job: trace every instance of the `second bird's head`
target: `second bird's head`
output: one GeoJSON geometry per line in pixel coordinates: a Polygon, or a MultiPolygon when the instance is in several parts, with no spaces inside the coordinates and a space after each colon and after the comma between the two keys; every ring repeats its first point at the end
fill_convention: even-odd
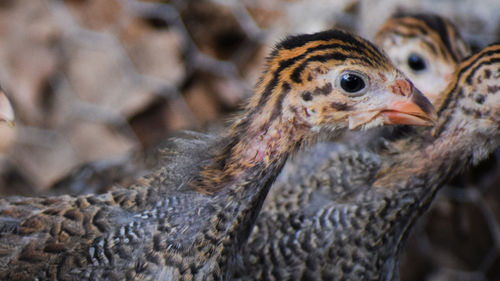
{"type": "Polygon", "coordinates": [[[448,84],[452,82],[457,64],[469,54],[468,46],[453,23],[449,20],[439,15],[428,13],[404,13],[400,12],[389,19],[379,30],[373,41],[386,52],[396,66],[402,70],[426,96],[435,106],[442,99],[448,84]]]}

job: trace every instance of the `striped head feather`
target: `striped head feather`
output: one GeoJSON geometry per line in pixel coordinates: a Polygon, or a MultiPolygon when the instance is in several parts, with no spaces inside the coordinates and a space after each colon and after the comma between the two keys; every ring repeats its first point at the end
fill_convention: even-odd
{"type": "Polygon", "coordinates": [[[282,164],[288,155],[307,143],[312,143],[320,131],[328,130],[337,132],[345,128],[371,127],[386,124],[398,124],[431,125],[435,116],[432,106],[429,102],[400,71],[395,68],[387,57],[369,42],[359,37],[340,30],[330,30],[322,32],[289,37],[278,43],[268,59],[267,65],[262,77],[255,90],[255,95],[248,101],[241,115],[237,118],[223,142],[224,146],[215,157],[213,164],[204,168],[199,179],[193,183],[198,189],[206,191],[218,190],[227,183],[232,183],[248,170],[257,167],[265,169],[278,163],[282,164]]]}
{"type": "Polygon", "coordinates": [[[438,135],[444,132],[448,127],[455,126],[460,126],[467,130],[475,130],[479,133],[489,134],[493,133],[492,140],[498,143],[500,135],[500,44],[492,44],[479,52],[467,58],[460,63],[457,68],[454,81],[445,92],[449,93],[441,103],[435,105],[439,110],[439,115],[445,116],[445,118],[441,117],[438,124],[434,130],[434,134],[438,135]],[[481,132],[482,128],[486,131],[481,132]]]}

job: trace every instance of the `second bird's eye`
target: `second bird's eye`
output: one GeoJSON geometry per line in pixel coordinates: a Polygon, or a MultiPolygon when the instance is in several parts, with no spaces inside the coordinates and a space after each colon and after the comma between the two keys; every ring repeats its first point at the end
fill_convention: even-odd
{"type": "Polygon", "coordinates": [[[407,61],[409,68],[415,71],[421,71],[425,69],[426,69],[426,65],[424,59],[420,56],[416,54],[412,54],[408,57],[408,61],[407,61]]]}
{"type": "Polygon", "coordinates": [[[340,81],[340,85],[343,90],[348,93],[357,93],[363,90],[366,86],[364,80],[359,75],[351,73],[346,73],[341,76],[340,81]]]}

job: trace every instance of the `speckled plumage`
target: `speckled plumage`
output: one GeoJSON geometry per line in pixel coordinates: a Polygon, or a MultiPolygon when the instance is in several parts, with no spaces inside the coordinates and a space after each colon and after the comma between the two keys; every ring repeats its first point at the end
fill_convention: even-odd
{"type": "MultiPolygon", "coordinates": [[[[267,200],[257,228],[251,237],[251,247],[258,249],[244,257],[244,262],[259,263],[236,272],[243,275],[242,279],[258,280],[267,264],[267,270],[275,272],[275,280],[286,279],[290,275],[297,278],[299,272],[314,279],[320,279],[313,269],[308,276],[304,268],[314,263],[322,263],[323,256],[314,256],[315,242],[309,239],[315,235],[307,234],[295,241],[295,250],[284,240],[288,238],[284,233],[296,231],[308,226],[302,222],[310,216],[322,216],[326,224],[328,215],[340,220],[343,212],[347,212],[344,216],[344,224],[337,227],[336,232],[345,235],[365,227],[366,214],[360,215],[352,213],[361,209],[356,207],[356,200],[368,204],[373,194],[364,199],[353,199],[354,194],[366,192],[365,188],[374,180],[383,162],[387,162],[386,158],[398,152],[385,149],[381,155],[365,148],[358,148],[354,151],[351,146],[330,143],[321,145],[304,153],[294,162],[286,166],[277,183],[278,188],[271,191],[271,196],[267,200]],[[289,264],[296,264],[295,270],[288,271],[291,266],[284,266],[282,270],[272,262],[287,254],[289,264]],[[338,200],[345,209],[338,207],[327,208],[328,204],[338,200]],[[282,187],[291,184],[296,188],[305,190],[296,190],[290,187],[282,187]],[[324,215],[317,214],[317,210],[324,210],[324,215]],[[274,243],[272,250],[268,243],[274,243]],[[261,256],[255,255],[261,249],[261,256]],[[303,212],[295,211],[304,208],[303,212]]],[[[438,83],[444,84],[452,80],[451,69],[465,54],[454,51],[457,47],[447,47],[443,42],[447,40],[454,46],[464,44],[458,33],[449,22],[443,20],[447,32],[432,31],[432,27],[417,19],[409,20],[412,16],[408,15],[390,20],[383,26],[376,39],[377,43],[384,42],[389,56],[395,58],[394,62],[403,69],[412,70],[407,64],[407,57],[414,53],[424,58],[428,68],[423,71],[408,72],[408,76],[416,81],[417,87],[433,75],[434,86],[438,83]],[[422,29],[431,30],[423,34],[417,32],[422,29]],[[440,49],[441,55],[432,52],[433,49],[440,49]],[[440,68],[441,64],[446,64],[446,68],[440,68]]],[[[372,264],[367,268],[371,258],[378,257],[376,253],[366,257],[363,246],[351,245],[349,254],[351,259],[356,255],[364,258],[364,267],[360,264],[358,275],[351,273],[353,279],[358,280],[365,276],[380,276],[380,267],[372,264]]],[[[395,241],[388,241],[386,247],[372,248],[386,254],[386,266],[396,269],[395,241]]],[[[352,263],[339,267],[335,267],[324,273],[324,279],[337,279],[353,267],[352,263]]],[[[326,247],[331,247],[332,255],[337,253],[332,245],[342,245],[342,237],[333,237],[326,247]]],[[[372,132],[372,136],[368,140],[370,146],[378,146],[379,132],[372,132]]],[[[385,203],[381,199],[373,201],[372,206],[375,210],[385,203]]],[[[355,238],[361,243],[367,233],[363,232],[355,238]]],[[[355,140],[366,138],[366,134],[359,134],[355,140]]],[[[332,230],[326,226],[325,235],[331,234],[332,230]]],[[[338,248],[340,255],[347,250],[344,248],[338,248]]],[[[380,223],[381,218],[368,218],[380,223]]],[[[441,90],[446,85],[440,85],[441,90]]],[[[363,145],[368,141],[363,139],[363,145]]],[[[327,258],[324,262],[332,261],[327,258]]],[[[264,276],[271,278],[271,274],[264,276]]]]}
{"type": "Polygon", "coordinates": [[[322,144],[304,154],[294,162],[287,164],[268,197],[248,243],[242,251],[242,264],[235,274],[235,280],[398,280],[398,254],[410,228],[427,208],[443,183],[468,166],[477,163],[500,145],[500,49],[500,45],[492,45],[459,64],[453,84],[448,87],[441,103],[437,105],[440,115],[437,127],[415,130],[399,140],[381,141],[383,148],[376,152],[361,148],[356,149],[340,144],[322,144]]]}

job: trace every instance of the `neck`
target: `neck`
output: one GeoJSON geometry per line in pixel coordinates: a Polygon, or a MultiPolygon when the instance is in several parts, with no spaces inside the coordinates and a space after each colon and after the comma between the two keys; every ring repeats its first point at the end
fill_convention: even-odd
{"type": "Polygon", "coordinates": [[[234,260],[227,257],[234,257],[246,242],[272,184],[281,170],[289,155],[296,147],[301,145],[302,140],[298,131],[285,122],[278,119],[266,127],[254,122],[250,124],[249,119],[242,119],[225,139],[226,145],[219,153],[214,164],[204,168],[201,174],[202,178],[197,183],[202,192],[213,194],[216,202],[212,202],[213,206],[220,206],[219,211],[214,216],[221,222],[213,226],[213,231],[221,242],[228,237],[232,237],[230,243],[220,243],[222,255],[214,256],[218,264],[223,264],[227,266],[226,272],[232,271],[234,260]]]}
{"type": "MultiPolygon", "coordinates": [[[[213,193],[223,189],[224,187],[239,181],[246,182],[256,170],[263,174],[271,173],[275,178],[280,171],[275,171],[277,167],[281,168],[288,156],[304,144],[310,129],[308,125],[293,114],[288,119],[281,114],[276,114],[264,107],[261,112],[251,111],[239,118],[221,142],[221,147],[215,155],[214,160],[209,166],[203,167],[199,178],[195,183],[195,187],[200,191],[207,193],[213,193]],[[263,112],[271,112],[267,114],[263,112]]],[[[237,184],[233,186],[241,186],[237,184]]]]}
{"type": "MultiPolygon", "coordinates": [[[[430,127],[408,138],[409,143],[420,143],[416,145],[403,145],[399,151],[402,151],[392,163],[380,170],[390,171],[376,180],[374,186],[383,200],[392,202],[388,204],[382,204],[387,221],[390,228],[381,234],[388,240],[387,245],[393,245],[397,247],[387,247],[388,255],[396,255],[400,250],[409,231],[419,217],[427,210],[440,187],[469,165],[483,159],[496,147],[492,144],[485,147],[486,140],[477,135],[473,135],[458,124],[450,122],[440,134],[433,135],[430,127]],[[480,155],[477,154],[479,150],[483,150],[480,155]]],[[[388,273],[398,272],[397,264],[389,261],[387,265],[391,268],[388,273]]]]}
{"type": "MultiPolygon", "coordinates": [[[[485,141],[473,137],[467,129],[458,128],[466,126],[450,120],[444,130],[436,134],[430,127],[423,130],[417,130],[415,134],[404,139],[394,145],[397,151],[401,151],[389,163],[383,170],[388,172],[377,179],[374,185],[379,188],[389,190],[392,192],[400,192],[406,190],[417,193],[422,192],[427,193],[429,188],[436,189],[471,163],[472,157],[477,156],[476,151],[478,147],[478,143],[485,141]]],[[[481,159],[488,155],[484,152],[481,159]]],[[[474,162],[481,160],[475,159],[474,162]]]]}
{"type": "Polygon", "coordinates": [[[474,124],[463,122],[463,118],[450,118],[435,128],[425,130],[407,138],[408,143],[398,148],[401,152],[393,162],[382,169],[389,172],[376,180],[374,186],[385,200],[393,201],[392,207],[385,212],[388,216],[388,220],[392,222],[392,230],[386,234],[401,238],[429,206],[440,187],[468,166],[486,158],[498,145],[498,139],[492,139],[476,131],[474,124]]]}

